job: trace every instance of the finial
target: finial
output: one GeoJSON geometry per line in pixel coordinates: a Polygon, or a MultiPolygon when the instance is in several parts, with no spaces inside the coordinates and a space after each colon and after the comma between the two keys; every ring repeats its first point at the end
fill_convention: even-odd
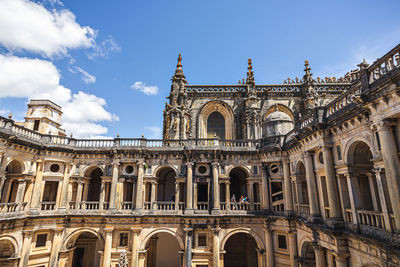
{"type": "Polygon", "coordinates": [[[144,134],[142,133],[141,137],[144,138],[144,134]]]}
{"type": "Polygon", "coordinates": [[[73,137],[73,133],[71,131],[70,135],[71,139],[73,137]]]}
{"type": "Polygon", "coordinates": [[[248,62],[248,70],[247,75],[246,84],[250,84],[254,85],[255,84],[254,79],[254,74],[252,70],[252,61],[249,57],[248,62]]]}
{"type": "Polygon", "coordinates": [[[178,60],[178,65],[181,65],[182,60],[181,53],[179,53],[178,60]]]}
{"type": "Polygon", "coordinates": [[[369,64],[367,63],[365,57],[361,63],[357,65],[360,69],[360,70],[364,70],[364,69],[368,68],[369,64]]]}
{"type": "Polygon", "coordinates": [[[118,132],[117,134],[117,138],[121,137],[120,136],[118,132]]]}
{"type": "Polygon", "coordinates": [[[10,112],[8,116],[9,119],[12,119],[12,112],[10,112]]]}
{"type": "Polygon", "coordinates": [[[304,78],[303,76],[305,82],[312,82],[313,80],[311,76],[312,76],[312,73],[310,72],[311,68],[309,68],[309,61],[307,60],[305,60],[305,70],[304,68],[305,73],[304,78]]]}

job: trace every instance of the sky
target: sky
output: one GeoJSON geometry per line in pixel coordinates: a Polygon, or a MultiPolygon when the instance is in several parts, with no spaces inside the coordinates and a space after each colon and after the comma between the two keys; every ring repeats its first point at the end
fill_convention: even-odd
{"type": "Polygon", "coordinates": [[[365,58],[369,64],[382,56],[400,42],[400,0],[339,0],[335,1],[303,0],[269,1],[265,0],[167,0],[114,0],[43,0],[39,1],[17,0],[0,0],[0,116],[7,116],[12,111],[14,120],[21,121],[25,115],[29,99],[50,99],[61,106],[63,111],[62,126],[76,138],[110,138],[115,136],[137,138],[143,134],[147,138],[161,138],[162,124],[162,114],[171,85],[171,78],[176,67],[178,52],[182,53],[183,69],[189,84],[237,84],[238,80],[246,76],[248,58],[252,59],[256,84],[280,84],[287,78],[303,77],[304,59],[309,59],[314,77],[339,77],[352,70],[365,58]]]}

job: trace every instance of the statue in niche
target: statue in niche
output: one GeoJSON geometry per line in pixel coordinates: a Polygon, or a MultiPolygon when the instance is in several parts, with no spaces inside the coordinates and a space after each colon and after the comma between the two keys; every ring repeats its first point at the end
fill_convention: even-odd
{"type": "Polygon", "coordinates": [[[176,118],[174,119],[173,128],[174,132],[176,132],[178,128],[178,122],[179,124],[178,120],[179,122],[178,118],[176,118]]]}
{"type": "Polygon", "coordinates": [[[191,132],[191,129],[189,117],[186,122],[186,132],[188,136],[191,132]]]}

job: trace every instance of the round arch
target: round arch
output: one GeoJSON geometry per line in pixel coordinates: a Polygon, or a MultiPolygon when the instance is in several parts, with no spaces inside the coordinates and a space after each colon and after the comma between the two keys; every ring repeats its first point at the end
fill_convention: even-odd
{"type": "Polygon", "coordinates": [[[104,166],[94,164],[90,164],[92,165],[89,165],[83,168],[82,172],[83,174],[83,176],[88,177],[90,176],[91,172],[97,168],[99,168],[102,172],[104,176],[105,170],[104,166]]]}
{"type": "Polygon", "coordinates": [[[298,160],[295,165],[296,166],[295,171],[295,175],[305,175],[305,165],[303,161],[304,160],[298,160]],[[304,169],[304,174],[303,171],[303,167],[304,169]]]}
{"type": "Polygon", "coordinates": [[[184,250],[184,243],[180,235],[176,232],[170,229],[166,228],[159,228],[161,229],[156,229],[150,232],[145,235],[140,243],[140,249],[138,249],[142,251],[145,250],[146,245],[151,237],[156,234],[161,233],[167,233],[175,237],[178,243],[181,250],[184,250]]]}
{"type": "Polygon", "coordinates": [[[178,175],[178,171],[176,167],[172,165],[164,165],[162,166],[158,166],[154,171],[155,176],[158,177],[161,173],[163,171],[168,169],[172,169],[175,173],[176,177],[178,175]]]}
{"type": "Polygon", "coordinates": [[[286,106],[282,104],[275,104],[268,108],[263,117],[263,121],[264,120],[271,114],[275,112],[282,112],[286,114],[290,117],[291,121],[295,122],[294,121],[294,116],[291,110],[291,109],[286,106]]]}
{"type": "Polygon", "coordinates": [[[18,254],[20,253],[18,243],[14,236],[8,235],[3,235],[1,236],[0,237],[0,242],[3,241],[5,241],[10,242],[13,247],[14,252],[12,256],[16,255],[20,255],[18,254]]]}
{"type": "Polygon", "coordinates": [[[77,229],[72,232],[65,237],[63,242],[62,243],[62,247],[61,247],[64,251],[74,246],[75,242],[79,236],[83,233],[88,233],[93,235],[97,237],[101,242],[102,248],[104,245],[104,238],[100,232],[90,228],[79,228],[81,229],[77,229]]]}
{"type": "Polygon", "coordinates": [[[304,236],[304,237],[300,239],[299,245],[300,251],[300,255],[303,256],[303,250],[304,246],[308,243],[311,243],[312,245],[312,241],[313,242],[311,238],[307,236],[304,236]]]}
{"type": "Polygon", "coordinates": [[[18,159],[11,158],[7,161],[6,165],[6,169],[10,167],[12,167],[14,169],[19,168],[19,171],[13,171],[10,173],[20,173],[20,174],[24,173],[26,169],[26,165],[25,162],[18,159]]]}
{"type": "Polygon", "coordinates": [[[228,239],[232,236],[236,234],[241,233],[247,234],[254,238],[255,241],[259,250],[265,250],[265,246],[261,238],[254,232],[249,229],[243,228],[240,228],[229,231],[225,236],[224,236],[220,242],[220,251],[223,251],[226,243],[228,239]]]}
{"type": "Polygon", "coordinates": [[[224,117],[225,121],[225,139],[235,139],[234,130],[234,114],[232,108],[228,104],[224,102],[219,100],[214,100],[216,101],[211,101],[205,104],[201,109],[198,116],[198,138],[207,138],[207,120],[210,114],[216,111],[220,113],[224,117]]]}
{"type": "Polygon", "coordinates": [[[351,155],[353,155],[357,145],[361,142],[365,143],[369,148],[372,154],[373,158],[377,157],[374,149],[372,149],[373,147],[372,143],[367,138],[361,137],[352,137],[346,144],[344,150],[344,154],[345,164],[348,166],[353,164],[354,163],[352,158],[351,155]]]}
{"type": "Polygon", "coordinates": [[[243,165],[238,165],[236,166],[232,166],[228,168],[227,172],[228,176],[230,175],[231,171],[237,168],[243,171],[244,173],[245,171],[246,176],[249,177],[251,172],[249,168],[247,166],[243,165]]]}

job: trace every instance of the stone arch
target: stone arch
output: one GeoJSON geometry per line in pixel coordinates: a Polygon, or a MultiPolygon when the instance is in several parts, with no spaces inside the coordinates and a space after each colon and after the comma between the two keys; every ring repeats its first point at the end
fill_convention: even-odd
{"type": "Polygon", "coordinates": [[[228,168],[227,173],[229,177],[229,175],[230,173],[233,169],[238,168],[245,172],[247,177],[249,177],[251,172],[249,168],[247,166],[243,165],[235,165],[237,166],[232,166],[228,168]]]}
{"type": "Polygon", "coordinates": [[[235,234],[242,233],[247,234],[254,238],[255,242],[256,240],[257,248],[260,250],[265,250],[265,246],[261,238],[254,232],[250,229],[244,228],[240,228],[229,231],[220,241],[220,251],[223,251],[226,243],[229,238],[235,234]]]}
{"type": "Polygon", "coordinates": [[[102,234],[98,231],[95,230],[91,228],[79,228],[81,229],[77,229],[67,235],[63,240],[61,249],[64,251],[74,246],[75,242],[79,236],[83,233],[87,233],[95,235],[101,242],[101,245],[104,246],[104,238],[102,234]]]}
{"type": "Polygon", "coordinates": [[[177,176],[179,172],[178,173],[178,169],[175,166],[171,165],[161,165],[163,166],[158,166],[154,171],[155,176],[158,177],[163,170],[164,172],[164,170],[169,168],[173,170],[174,171],[176,176],[177,176]]]}
{"type": "Polygon", "coordinates": [[[6,165],[6,170],[8,169],[7,173],[22,174],[26,169],[25,162],[22,161],[17,159],[9,159],[9,160],[6,165]]]}
{"type": "Polygon", "coordinates": [[[294,121],[294,116],[291,110],[291,109],[286,106],[282,104],[275,104],[268,108],[263,117],[264,120],[271,114],[275,112],[281,112],[285,113],[289,116],[292,121],[294,121]]]}
{"type": "Polygon", "coordinates": [[[216,111],[220,113],[224,117],[225,121],[225,139],[235,139],[234,130],[234,114],[232,108],[228,104],[224,102],[219,100],[214,100],[216,101],[211,101],[205,104],[201,109],[199,113],[197,121],[198,123],[198,130],[197,134],[199,138],[207,138],[207,120],[210,114],[216,111]]]}
{"type": "Polygon", "coordinates": [[[302,251],[303,247],[306,243],[311,243],[313,242],[311,238],[308,236],[304,236],[300,239],[299,243],[300,253],[300,255],[302,255],[302,251]]]}
{"type": "Polygon", "coordinates": [[[138,250],[142,251],[145,250],[146,245],[151,237],[156,234],[161,233],[166,233],[170,234],[175,237],[178,243],[181,250],[184,250],[185,246],[184,247],[184,243],[180,235],[179,235],[177,231],[174,231],[168,228],[161,228],[153,230],[145,235],[140,243],[140,249],[138,250]]]}
{"type": "Polygon", "coordinates": [[[13,236],[9,235],[4,235],[0,236],[0,244],[3,241],[9,242],[12,245],[13,249],[13,255],[12,253],[11,257],[17,257],[20,253],[20,252],[17,240],[13,236]]]}
{"type": "Polygon", "coordinates": [[[313,244],[311,240],[303,240],[303,241],[300,247],[300,255],[304,266],[316,266],[316,255],[315,250],[313,246],[313,244]]]}
{"type": "Polygon", "coordinates": [[[91,172],[97,168],[98,168],[103,172],[103,176],[105,172],[106,171],[104,167],[105,166],[100,165],[92,164],[90,165],[89,165],[83,168],[82,172],[83,176],[87,177],[90,176],[91,172]]]}
{"type": "MultiPolygon", "coordinates": [[[[178,175],[176,169],[171,166],[161,166],[163,167],[157,169],[156,174],[156,181],[157,179],[156,188],[156,194],[155,196],[157,201],[175,201],[176,185],[175,186],[176,178],[178,175]]],[[[149,199],[148,199],[150,202],[151,198],[151,191],[149,187],[147,187],[148,192],[146,194],[149,199]]]]}
{"type": "Polygon", "coordinates": [[[344,154],[345,164],[348,165],[348,166],[353,164],[354,163],[351,157],[358,143],[359,144],[361,142],[365,143],[369,147],[373,157],[374,159],[376,156],[376,154],[374,149],[372,149],[373,147],[372,143],[367,138],[361,137],[352,137],[346,144],[344,150],[344,154]]]}
{"type": "Polygon", "coordinates": [[[303,160],[299,160],[297,161],[295,167],[296,165],[294,172],[295,170],[295,175],[305,175],[305,165],[303,160]],[[303,168],[301,167],[304,167],[304,174],[303,172],[303,168]]]}

